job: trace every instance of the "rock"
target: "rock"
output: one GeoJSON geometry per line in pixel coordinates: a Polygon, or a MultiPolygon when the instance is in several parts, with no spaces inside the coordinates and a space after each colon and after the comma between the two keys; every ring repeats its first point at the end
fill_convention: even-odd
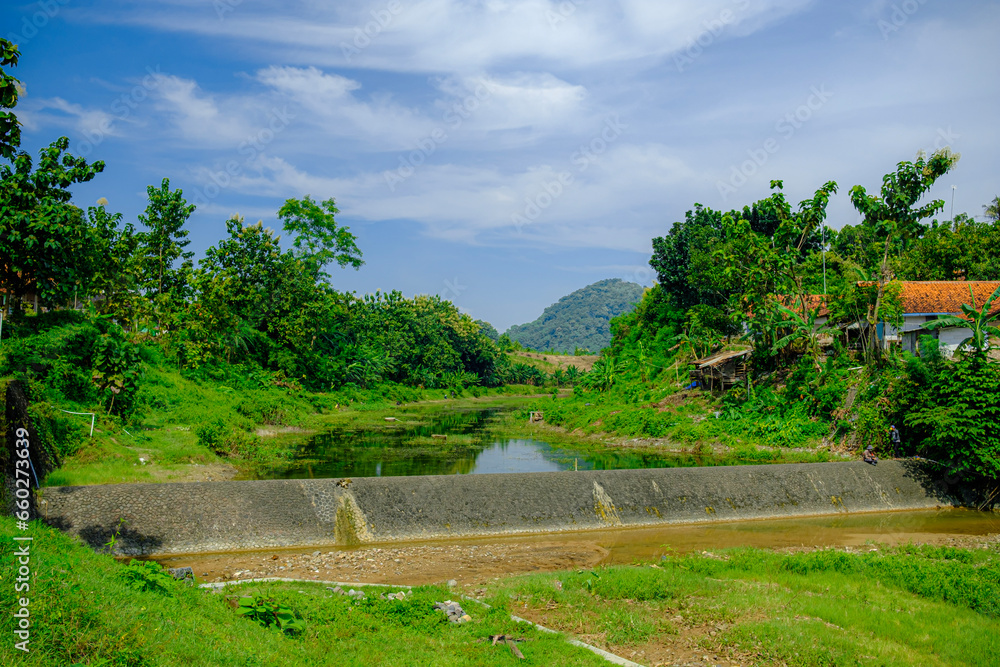
{"type": "Polygon", "coordinates": [[[190,579],[193,580],[194,574],[191,567],[181,567],[179,568],[170,568],[166,571],[177,580],[186,580],[190,579]]]}
{"type": "Polygon", "coordinates": [[[446,585],[449,587],[453,587],[457,586],[457,580],[453,579],[449,579],[451,580],[448,580],[446,585]]]}

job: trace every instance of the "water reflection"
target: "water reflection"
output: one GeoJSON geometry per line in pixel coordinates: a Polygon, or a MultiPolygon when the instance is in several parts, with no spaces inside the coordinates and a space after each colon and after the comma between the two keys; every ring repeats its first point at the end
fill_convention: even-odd
{"type": "Polygon", "coordinates": [[[286,478],[375,477],[421,475],[483,474],[653,468],[721,464],[718,460],[688,455],[656,455],[616,450],[582,452],[566,447],[558,447],[537,439],[507,437],[498,427],[499,409],[440,412],[430,420],[410,423],[395,422],[388,428],[356,429],[337,429],[315,436],[297,449],[291,462],[283,467],[260,471],[259,478],[286,478]]]}

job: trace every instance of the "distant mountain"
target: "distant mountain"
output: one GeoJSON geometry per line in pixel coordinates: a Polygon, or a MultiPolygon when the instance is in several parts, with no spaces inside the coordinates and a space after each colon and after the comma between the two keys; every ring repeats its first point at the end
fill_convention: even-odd
{"type": "Polygon", "coordinates": [[[607,279],[595,283],[569,294],[545,309],[539,318],[527,324],[511,326],[505,333],[513,340],[528,348],[541,351],[552,349],[562,352],[572,352],[577,348],[585,348],[595,353],[609,344],[611,339],[609,322],[614,317],[632,310],[641,299],[644,289],[641,285],[617,279],[607,279]]]}

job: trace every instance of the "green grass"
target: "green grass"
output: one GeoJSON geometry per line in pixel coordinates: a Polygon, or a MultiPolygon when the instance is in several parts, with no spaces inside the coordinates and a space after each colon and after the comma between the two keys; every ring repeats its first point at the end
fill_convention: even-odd
{"type": "Polygon", "coordinates": [[[18,595],[30,596],[31,652],[23,655],[13,649],[13,616],[16,606],[13,579],[16,566],[10,519],[0,533],[0,569],[7,584],[0,589],[0,631],[6,639],[0,652],[2,664],[67,666],[76,664],[139,667],[149,665],[285,665],[291,667],[335,664],[354,665],[573,665],[605,665],[599,658],[552,635],[511,620],[509,614],[462,600],[463,607],[474,619],[462,625],[450,624],[432,605],[456,595],[444,587],[420,587],[403,601],[378,600],[379,589],[367,590],[368,598],[360,602],[331,594],[323,585],[307,583],[246,584],[216,592],[154,581],[149,591],[133,584],[148,580],[107,556],[98,555],[71,538],[39,524],[32,524],[30,591],[18,595]],[[305,631],[290,636],[236,615],[230,598],[259,595],[288,605],[306,624],[305,631]],[[505,646],[492,646],[486,638],[499,633],[527,639],[520,647],[528,660],[518,662],[505,646]]]}
{"type": "Polygon", "coordinates": [[[752,548],[665,557],[658,562],[513,577],[487,585],[482,596],[490,607],[459,600],[473,622],[451,625],[432,606],[459,593],[441,586],[418,587],[403,601],[378,600],[379,589],[367,589],[365,601],[331,594],[322,584],[280,582],[244,584],[212,592],[169,582],[147,567],[130,567],[92,551],[73,538],[34,522],[26,535],[32,536],[30,591],[15,593],[14,521],[7,519],[0,530],[0,574],[7,585],[0,587],[0,633],[8,638],[0,652],[0,662],[33,665],[327,665],[602,665],[598,657],[510,618],[512,613],[588,639],[621,655],[645,655],[694,641],[695,649],[754,665],[992,665],[1000,651],[1000,552],[913,546],[852,553],[832,549],[790,555],[752,548]],[[260,596],[288,606],[307,626],[301,633],[286,634],[237,615],[233,607],[240,596],[260,596]],[[31,652],[23,655],[13,650],[13,615],[20,595],[30,598],[31,652]],[[504,646],[491,646],[487,638],[500,633],[521,637],[526,661],[518,661],[504,646]]]}
{"type": "Polygon", "coordinates": [[[618,652],[675,646],[677,632],[692,633],[701,649],[753,664],[824,665],[996,665],[1000,654],[1000,560],[996,551],[904,547],[868,553],[848,553],[833,550],[787,555],[756,549],[723,551],[710,555],[695,554],[639,566],[622,566],[570,573],[539,574],[505,580],[492,593],[492,602],[532,619],[544,614],[547,626],[599,637],[607,647],[618,652]]]}

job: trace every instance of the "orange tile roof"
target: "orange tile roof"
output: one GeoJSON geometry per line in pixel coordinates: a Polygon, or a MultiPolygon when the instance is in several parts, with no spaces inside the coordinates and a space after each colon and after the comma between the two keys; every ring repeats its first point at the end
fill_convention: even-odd
{"type": "MultiPolygon", "coordinates": [[[[805,297],[808,310],[817,310],[817,317],[828,317],[830,312],[826,304],[826,295],[808,294],[805,297]]],[[[798,312],[802,312],[801,303],[798,296],[791,296],[779,295],[778,298],[779,303],[792,310],[798,312]]]]}
{"type": "MultiPolygon", "coordinates": [[[[901,298],[904,314],[945,314],[962,315],[962,304],[973,304],[970,295],[971,286],[977,308],[981,308],[990,295],[1000,286],[1000,281],[903,281],[901,298]]],[[[990,310],[994,312],[1000,309],[1000,297],[993,304],[990,310]]]]}

